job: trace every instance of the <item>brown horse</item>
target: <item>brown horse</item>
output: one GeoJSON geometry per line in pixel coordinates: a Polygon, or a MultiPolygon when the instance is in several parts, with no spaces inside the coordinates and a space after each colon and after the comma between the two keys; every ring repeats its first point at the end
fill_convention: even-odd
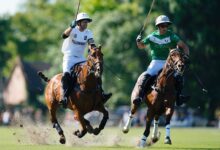
{"type": "MultiPolygon", "coordinates": [[[[149,137],[151,123],[154,118],[154,127],[152,136],[151,141],[147,144],[151,144],[154,143],[158,141],[160,136],[160,132],[158,132],[158,121],[160,116],[164,113],[165,113],[166,124],[166,131],[165,144],[171,144],[170,133],[170,121],[174,111],[175,102],[176,98],[176,77],[180,75],[183,75],[185,67],[184,64],[183,54],[181,53],[179,49],[172,49],[170,52],[162,71],[158,76],[155,83],[154,88],[146,92],[146,102],[148,107],[146,119],[146,127],[142,137],[138,146],[142,147],[146,146],[146,142],[148,135],[149,137]]],[[[131,113],[129,118],[126,124],[123,129],[123,133],[127,133],[131,124],[132,118],[135,113],[137,110],[137,106],[132,103],[134,102],[131,102],[131,113]]]]}
{"type": "MultiPolygon", "coordinates": [[[[96,135],[100,133],[100,132],[105,126],[108,119],[108,112],[105,108],[102,99],[101,87],[99,86],[101,81],[101,77],[103,69],[103,55],[101,51],[101,45],[97,48],[90,49],[90,51],[87,60],[84,64],[80,64],[76,66],[74,70],[77,74],[77,84],[72,89],[68,98],[68,108],[74,112],[74,118],[79,121],[81,126],[81,130],[77,130],[73,133],[80,138],[84,136],[87,132],[96,135]],[[89,121],[84,118],[85,114],[92,111],[98,111],[103,113],[103,117],[100,123],[98,128],[93,129],[89,121]]],[[[61,80],[62,74],[56,74],[53,78],[49,79],[42,74],[42,72],[39,72],[40,77],[45,80],[47,84],[45,92],[45,98],[46,102],[50,115],[53,126],[57,131],[60,136],[60,143],[64,145],[66,141],[64,133],[57,120],[56,115],[57,108],[60,106],[59,103],[62,95],[61,84],[61,80]]]]}

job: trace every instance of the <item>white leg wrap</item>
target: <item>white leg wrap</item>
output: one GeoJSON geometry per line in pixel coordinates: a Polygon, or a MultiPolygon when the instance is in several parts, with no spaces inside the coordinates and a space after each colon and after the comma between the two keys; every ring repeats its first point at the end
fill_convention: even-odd
{"type": "Polygon", "coordinates": [[[138,146],[139,147],[141,147],[142,148],[146,146],[146,144],[147,138],[144,134],[140,140],[140,142],[138,146]]]}
{"type": "Polygon", "coordinates": [[[156,138],[158,134],[158,125],[159,121],[154,120],[154,126],[152,136],[152,138],[156,138]]]}
{"type": "Polygon", "coordinates": [[[169,124],[167,125],[166,125],[165,129],[166,127],[166,137],[170,137],[170,124],[169,124]]]}
{"type": "Polygon", "coordinates": [[[129,117],[124,127],[123,128],[123,132],[126,133],[128,132],[131,125],[132,119],[134,117],[130,114],[129,113],[129,117]]]}

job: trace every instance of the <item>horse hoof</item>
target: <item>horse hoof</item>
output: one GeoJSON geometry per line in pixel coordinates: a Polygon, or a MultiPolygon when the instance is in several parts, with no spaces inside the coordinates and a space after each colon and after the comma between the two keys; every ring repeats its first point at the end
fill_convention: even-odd
{"type": "Polygon", "coordinates": [[[142,148],[146,147],[146,140],[143,140],[141,139],[138,144],[137,146],[138,148],[142,148]]]}
{"type": "Polygon", "coordinates": [[[79,136],[77,135],[81,132],[78,130],[77,129],[74,133],[74,135],[79,136]]]}
{"type": "Polygon", "coordinates": [[[153,138],[151,139],[152,143],[156,143],[159,139],[156,137],[157,138],[153,138]]]}
{"type": "Polygon", "coordinates": [[[170,137],[166,137],[164,143],[164,144],[168,144],[171,145],[172,143],[170,137]]]}
{"type": "Polygon", "coordinates": [[[88,133],[91,134],[94,132],[94,129],[90,127],[88,127],[86,128],[88,133]]]}
{"type": "Polygon", "coordinates": [[[122,131],[124,132],[122,133],[126,133],[125,134],[129,132],[129,129],[125,127],[124,127],[122,131]]]}
{"type": "Polygon", "coordinates": [[[99,128],[95,128],[93,132],[94,135],[98,135],[100,133],[100,129],[99,128]]]}
{"type": "Polygon", "coordinates": [[[64,136],[61,136],[59,141],[60,141],[61,144],[65,144],[66,140],[64,136]]]}
{"type": "Polygon", "coordinates": [[[159,131],[157,135],[155,136],[157,137],[153,137],[153,135],[151,139],[152,144],[157,143],[155,142],[159,141],[161,133],[159,131]]]}
{"type": "Polygon", "coordinates": [[[84,130],[80,132],[78,132],[77,136],[78,138],[82,138],[87,132],[88,131],[84,130]]]}

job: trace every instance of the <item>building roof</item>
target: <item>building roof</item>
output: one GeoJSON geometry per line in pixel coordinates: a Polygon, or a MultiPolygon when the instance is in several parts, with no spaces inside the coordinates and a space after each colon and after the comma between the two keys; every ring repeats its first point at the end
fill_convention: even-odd
{"type": "Polygon", "coordinates": [[[40,78],[37,73],[39,71],[48,70],[50,67],[50,65],[46,63],[42,62],[29,62],[22,60],[20,60],[19,65],[21,65],[25,78],[27,82],[28,90],[31,92],[38,93],[42,93],[44,86],[44,84],[43,84],[41,79],[40,78]]]}
{"type": "Polygon", "coordinates": [[[10,77],[7,82],[3,92],[3,98],[5,103],[7,104],[16,105],[28,100],[28,102],[38,103],[40,102],[36,101],[34,97],[38,94],[42,94],[44,91],[44,85],[45,85],[36,72],[41,71],[48,70],[50,67],[50,65],[46,63],[40,62],[29,62],[22,60],[18,58],[13,70],[12,71],[10,77]]]}

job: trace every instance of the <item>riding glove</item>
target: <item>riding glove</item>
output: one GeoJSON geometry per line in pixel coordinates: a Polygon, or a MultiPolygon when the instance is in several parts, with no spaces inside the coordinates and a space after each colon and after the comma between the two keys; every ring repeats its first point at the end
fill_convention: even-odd
{"type": "Polygon", "coordinates": [[[70,25],[71,29],[72,28],[76,27],[76,22],[77,21],[73,20],[70,25]]]}
{"type": "Polygon", "coordinates": [[[142,38],[143,37],[139,34],[136,39],[136,42],[141,42],[142,38]]]}

